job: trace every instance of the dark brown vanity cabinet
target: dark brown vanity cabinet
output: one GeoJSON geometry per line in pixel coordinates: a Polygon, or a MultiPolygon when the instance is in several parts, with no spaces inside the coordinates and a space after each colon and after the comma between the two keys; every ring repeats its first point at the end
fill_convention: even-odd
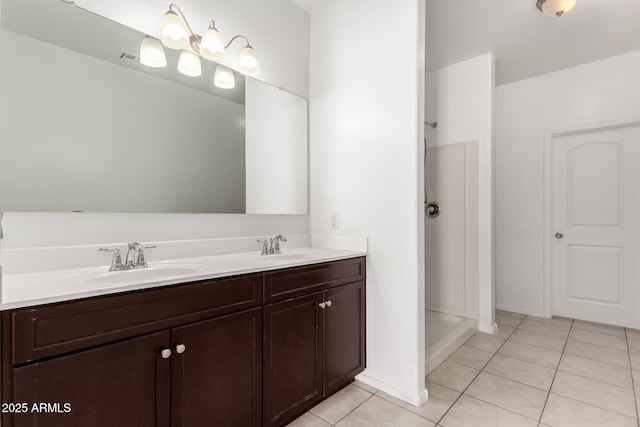
{"type": "Polygon", "coordinates": [[[256,427],[261,425],[262,373],[262,275],[254,275],[237,278],[188,284],[167,288],[5,312],[2,317],[3,329],[12,339],[3,339],[3,403],[27,404],[26,413],[3,413],[2,426],[28,427],[109,426],[137,427],[218,425],[256,427]],[[39,411],[33,411],[33,403],[54,404],[39,411]],[[113,343],[114,337],[128,337],[113,343]]]}
{"type": "Polygon", "coordinates": [[[364,258],[350,259],[221,279],[203,281],[6,311],[0,317],[2,336],[2,367],[0,374],[3,410],[0,427],[200,427],[204,426],[247,427],[282,425],[350,382],[365,367],[365,309],[364,258]]]}
{"type": "Polygon", "coordinates": [[[269,426],[282,426],[331,394],[337,391],[352,381],[354,376],[363,371],[365,366],[365,300],[364,259],[352,259],[333,263],[265,274],[265,300],[280,300],[291,294],[299,295],[305,289],[326,289],[268,304],[264,308],[264,394],[263,424],[269,426]]]}

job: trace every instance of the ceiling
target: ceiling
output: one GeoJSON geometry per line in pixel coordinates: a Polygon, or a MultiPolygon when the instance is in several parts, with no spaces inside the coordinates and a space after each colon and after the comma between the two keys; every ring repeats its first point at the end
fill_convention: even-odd
{"type": "MultiPolygon", "coordinates": [[[[493,51],[496,58],[496,84],[503,84],[629,52],[640,49],[640,0],[580,0],[571,12],[560,18],[546,16],[537,10],[535,0],[426,0],[426,48],[427,72],[493,51]]],[[[324,0],[291,0],[297,5],[311,11],[324,0]]]]}

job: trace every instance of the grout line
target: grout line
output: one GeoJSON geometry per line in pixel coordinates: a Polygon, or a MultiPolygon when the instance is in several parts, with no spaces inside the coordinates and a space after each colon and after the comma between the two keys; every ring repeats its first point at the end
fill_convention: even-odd
{"type": "MultiPolygon", "coordinates": [[[[330,425],[334,426],[345,418],[373,397],[378,393],[376,392],[377,393],[372,393],[368,398],[359,404],[351,410],[346,414],[340,418],[333,424],[330,425]]],[[[322,419],[326,422],[329,423],[329,421],[319,416],[322,419]]]]}
{"type": "MultiPolygon", "coordinates": [[[[450,406],[435,424],[439,425],[449,412],[456,404],[466,391],[477,378],[483,371],[486,367],[497,354],[504,345],[515,332],[522,322],[526,317],[521,318],[519,323],[515,326],[512,332],[508,335],[500,346],[495,351],[491,358],[487,361],[474,377],[450,406]]],[[[473,336],[469,338],[469,340],[474,337],[473,336]]],[[[498,407],[497,405],[491,404],[492,405],[498,407]]]]}
{"type": "Polygon", "coordinates": [[[638,407],[638,396],[635,390],[635,385],[633,373],[633,366],[631,362],[631,354],[630,349],[628,343],[629,338],[627,334],[627,329],[625,326],[624,330],[625,332],[625,336],[627,344],[627,353],[629,360],[629,367],[631,375],[632,390],[634,397],[634,401],[636,405],[636,418],[638,426],[640,427],[640,410],[638,407]]]}
{"type": "MultiPolygon", "coordinates": [[[[562,351],[562,355],[559,361],[557,366],[548,392],[538,421],[538,425],[542,424],[541,423],[542,418],[544,414],[553,385],[559,369],[560,364],[564,355],[566,347],[568,343],[568,336],[562,351]]],[[[573,324],[574,320],[572,318],[571,323],[571,325],[569,331],[573,328],[573,324]]]]}

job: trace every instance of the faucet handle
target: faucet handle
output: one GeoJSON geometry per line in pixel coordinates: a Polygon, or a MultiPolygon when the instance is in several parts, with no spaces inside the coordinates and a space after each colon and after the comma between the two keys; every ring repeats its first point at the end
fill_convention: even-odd
{"type": "Polygon", "coordinates": [[[110,271],[119,271],[123,269],[122,258],[121,259],[120,249],[118,248],[99,248],[98,251],[101,252],[114,252],[109,272],[110,271]]]}
{"type": "Polygon", "coordinates": [[[144,246],[143,249],[151,249],[159,247],[156,245],[146,245],[148,246],[144,246]]]}
{"type": "Polygon", "coordinates": [[[268,244],[269,240],[267,239],[259,239],[255,241],[262,244],[262,248],[261,255],[266,255],[269,253],[268,244]]]}

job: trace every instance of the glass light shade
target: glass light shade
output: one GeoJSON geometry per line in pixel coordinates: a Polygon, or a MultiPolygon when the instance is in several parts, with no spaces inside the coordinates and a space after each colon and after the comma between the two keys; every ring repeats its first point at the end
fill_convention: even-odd
{"type": "Polygon", "coordinates": [[[189,33],[182,18],[174,12],[170,10],[163,16],[161,31],[161,39],[163,44],[167,47],[173,49],[186,49],[190,44],[189,33]]]}
{"type": "Polygon", "coordinates": [[[186,76],[197,77],[201,75],[202,71],[200,57],[196,54],[192,52],[187,50],[183,50],[180,55],[178,65],[178,71],[186,76]]]}
{"type": "Polygon", "coordinates": [[[166,67],[167,63],[164,50],[160,41],[149,36],[145,36],[141,43],[140,50],[140,62],[144,65],[151,67],[158,68],[166,67]]]}
{"type": "Polygon", "coordinates": [[[209,28],[204,34],[200,43],[200,54],[205,58],[212,61],[217,61],[219,62],[223,60],[225,55],[224,46],[224,42],[220,34],[212,23],[209,28]]]}
{"type": "Polygon", "coordinates": [[[578,0],[546,0],[542,1],[538,1],[537,6],[545,15],[550,16],[561,16],[565,13],[571,10],[576,4],[578,0]]]}
{"type": "Polygon", "coordinates": [[[260,66],[257,57],[253,48],[249,44],[244,48],[243,48],[239,56],[238,70],[244,74],[251,76],[257,76],[260,72],[260,66]]]}
{"type": "Polygon", "coordinates": [[[222,65],[218,65],[215,72],[214,77],[214,85],[219,88],[224,89],[231,89],[235,87],[235,78],[232,70],[222,65]]]}

